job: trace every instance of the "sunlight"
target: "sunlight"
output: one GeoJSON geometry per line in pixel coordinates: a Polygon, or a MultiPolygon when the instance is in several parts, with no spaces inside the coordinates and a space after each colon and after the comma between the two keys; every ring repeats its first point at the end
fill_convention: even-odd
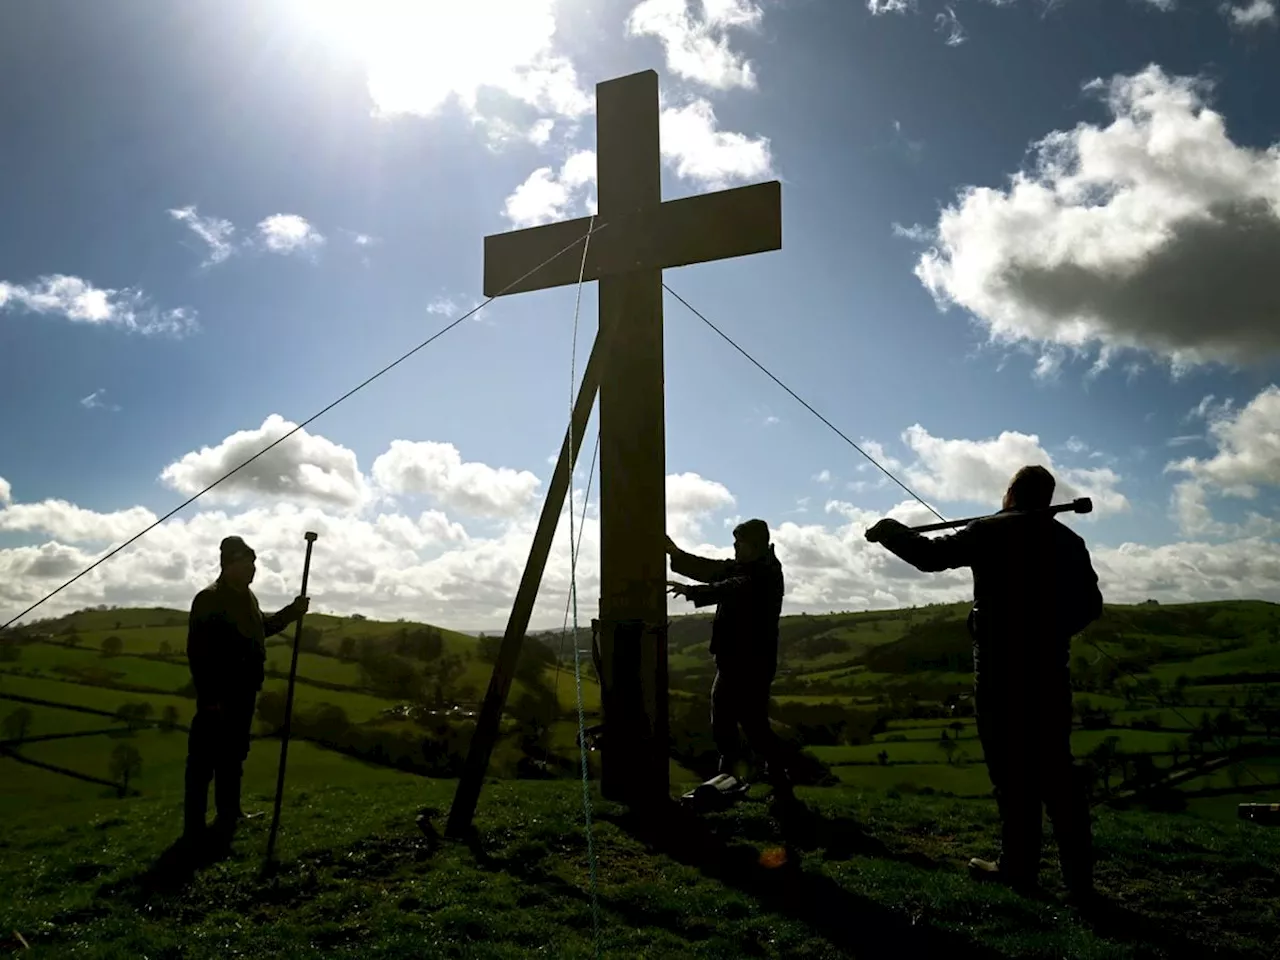
{"type": "Polygon", "coordinates": [[[315,32],[323,42],[362,60],[368,72],[368,90],[380,114],[433,114],[453,94],[467,110],[473,112],[480,87],[498,88],[532,105],[570,115],[586,111],[591,104],[578,88],[572,65],[566,59],[552,56],[551,45],[555,31],[554,0],[415,0],[301,0],[293,6],[303,28],[315,32]]]}

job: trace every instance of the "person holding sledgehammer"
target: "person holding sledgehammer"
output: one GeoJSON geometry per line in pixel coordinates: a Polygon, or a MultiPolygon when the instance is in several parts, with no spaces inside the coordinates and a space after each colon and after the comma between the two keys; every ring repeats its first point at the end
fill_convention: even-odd
{"type": "Polygon", "coordinates": [[[974,573],[974,603],[967,622],[973,641],[977,729],[1002,820],[1001,852],[998,863],[974,858],[968,868],[976,879],[993,879],[1027,891],[1037,886],[1042,838],[1042,802],[1052,822],[1064,881],[1072,900],[1082,904],[1094,899],[1092,834],[1087,789],[1071,754],[1072,693],[1069,681],[1070,639],[1101,615],[1103,600],[1084,540],[1052,515],[1067,510],[1088,512],[1092,504],[1086,499],[1050,508],[1055,482],[1048,470],[1038,465],[1020,468],[1007,488],[1000,513],[975,520],[927,525],[926,530],[965,525],[958,533],[929,540],[894,519],[880,520],[865,535],[923,572],[934,572],[968,566],[974,573]]]}
{"type": "Polygon", "coordinates": [[[214,781],[216,813],[214,836],[228,840],[242,816],[240,795],[243,761],[247,758],[256,697],[265,679],[265,640],[302,618],[310,606],[308,597],[301,595],[277,613],[265,617],[250,586],[256,573],[256,554],[241,537],[231,535],[220,542],[221,573],[217,580],[196,594],[189,613],[187,656],[196,692],[196,713],[190,727],[185,777],[183,842],[192,846],[206,839],[206,818],[210,780],[214,781]]]}

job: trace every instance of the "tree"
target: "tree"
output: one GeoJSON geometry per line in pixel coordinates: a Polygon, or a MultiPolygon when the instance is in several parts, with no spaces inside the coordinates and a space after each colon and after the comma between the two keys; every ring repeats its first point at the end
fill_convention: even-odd
{"type": "Polygon", "coordinates": [[[22,649],[16,641],[12,639],[0,640],[0,662],[14,662],[20,659],[22,653],[22,649]]]}
{"type": "Polygon", "coordinates": [[[955,738],[959,739],[964,730],[965,724],[957,719],[949,724],[950,729],[955,733],[955,738]]]}
{"type": "Polygon", "coordinates": [[[300,651],[314,653],[322,650],[323,633],[320,629],[308,626],[303,628],[299,642],[299,647],[300,651]]]}
{"type": "Polygon", "coordinates": [[[162,640],[159,645],[159,654],[163,657],[168,657],[172,655],[172,646],[168,640],[162,640]]]}
{"type": "Polygon", "coordinates": [[[177,709],[174,705],[170,704],[164,707],[161,718],[161,729],[167,732],[172,732],[176,727],[178,723],[178,713],[177,709]]]}
{"type": "Polygon", "coordinates": [[[130,733],[142,726],[154,712],[153,705],[147,702],[132,702],[122,705],[116,712],[115,717],[126,723],[130,733]]]}
{"type": "Polygon", "coordinates": [[[338,656],[342,661],[350,662],[357,659],[357,645],[355,637],[348,635],[341,638],[339,645],[338,652],[338,656]]]}
{"type": "Polygon", "coordinates": [[[127,743],[121,743],[116,746],[111,755],[110,762],[110,775],[122,782],[119,791],[120,796],[124,796],[128,790],[130,780],[138,775],[141,771],[142,759],[136,748],[127,743]]]}
{"type": "Polygon", "coordinates": [[[952,763],[954,754],[957,749],[957,744],[952,740],[944,737],[944,739],[940,740],[938,746],[945,753],[948,764],[952,763]]]}
{"type": "Polygon", "coordinates": [[[101,644],[101,652],[104,657],[113,657],[118,655],[122,652],[123,646],[122,640],[118,636],[113,634],[105,638],[101,644]]]}
{"type": "Polygon", "coordinates": [[[25,738],[33,717],[32,711],[24,706],[16,709],[6,716],[3,725],[6,739],[21,740],[25,738]]]}
{"type": "Polygon", "coordinates": [[[889,761],[889,755],[887,751],[882,749],[877,755],[877,759],[881,766],[887,765],[889,761]]]}

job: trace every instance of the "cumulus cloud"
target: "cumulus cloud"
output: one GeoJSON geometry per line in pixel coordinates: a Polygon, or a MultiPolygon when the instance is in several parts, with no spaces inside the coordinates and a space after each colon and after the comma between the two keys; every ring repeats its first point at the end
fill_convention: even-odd
{"type": "Polygon", "coordinates": [[[0,531],[42,532],[59,540],[74,543],[126,540],[156,521],[156,517],[150,510],[140,507],[109,513],[89,511],[61,499],[51,499],[36,503],[12,503],[6,498],[4,507],[0,508],[0,531]]]}
{"type": "Polygon", "coordinates": [[[21,310],[42,315],[58,315],[71,322],[114,327],[145,335],[184,335],[197,330],[196,311],[183,307],[161,310],[150,305],[142,292],[133,288],[115,289],[96,288],[89,282],[74,276],[55,274],[40,277],[35,285],[23,285],[0,281],[0,312],[21,310]]]}
{"type": "Polygon", "coordinates": [[[183,208],[169,209],[168,212],[172,218],[186,225],[209,248],[205,265],[210,266],[223,262],[234,252],[234,226],[229,220],[213,217],[201,217],[193,204],[183,208]]]}
{"type": "Polygon", "coordinates": [[[537,169],[507,197],[504,206],[504,214],[515,227],[523,228],[597,212],[594,190],[596,178],[596,154],[589,150],[579,150],[567,158],[557,175],[550,166],[537,169]]]}
{"type": "MultiPolygon", "coordinates": [[[[258,498],[301,498],[341,508],[358,508],[366,503],[371,493],[358,467],[355,454],[347,448],[302,428],[204,495],[215,501],[241,503],[258,498]]],[[[184,494],[197,493],[293,429],[297,425],[272,413],[258,429],[238,431],[214,446],[191,452],[165,467],[159,476],[163,483],[184,494]]]]}
{"type": "Polygon", "coordinates": [[[325,238],[303,217],[293,214],[274,214],[263,219],[257,226],[260,242],[269,251],[283,254],[311,252],[325,243],[325,238]]]}
{"type": "Polygon", "coordinates": [[[1214,455],[1204,458],[1189,457],[1166,464],[1166,472],[1186,475],[1187,479],[1175,485],[1171,508],[1183,532],[1189,535],[1238,535],[1242,528],[1253,531],[1270,530],[1272,521],[1254,511],[1248,514],[1244,527],[1219,523],[1213,517],[1208,502],[1210,495],[1255,500],[1262,489],[1280,487],[1280,388],[1273,384],[1261,391],[1249,404],[1235,412],[1229,403],[1214,406],[1210,395],[1197,408],[1208,419],[1209,442],[1216,447],[1214,455]]]}
{"type": "Polygon", "coordinates": [[[661,41],[665,50],[667,69],[677,76],[720,90],[737,87],[755,89],[757,82],[751,63],[730,49],[726,33],[731,28],[758,28],[763,16],[762,8],[751,0],[700,0],[701,18],[694,12],[692,0],[642,0],[632,11],[625,22],[630,36],[652,36],[661,41]]]}
{"type": "Polygon", "coordinates": [[[1226,16],[1233,27],[1244,29],[1255,28],[1266,24],[1275,26],[1277,19],[1276,4],[1270,0],[1251,0],[1251,2],[1238,4],[1224,3],[1219,9],[1226,16]]]}
{"type": "Polygon", "coordinates": [[[1107,127],[1083,123],[1072,130],[1051,132],[1035,144],[1035,169],[1013,175],[1008,190],[970,186],[941,215],[935,233],[937,246],[920,257],[915,273],[942,309],[958,305],[985,325],[993,342],[1044,344],[1050,366],[1057,351],[1141,349],[1166,359],[1177,368],[1213,361],[1244,363],[1280,353],[1280,290],[1271,276],[1280,257],[1280,143],[1265,150],[1239,145],[1229,137],[1223,117],[1205,105],[1210,85],[1190,77],[1170,77],[1154,64],[1133,75],[1093,81],[1085,89],[1103,94],[1114,119],[1107,127]]]}
{"type": "Polygon", "coordinates": [[[663,107],[660,116],[661,153],[680,177],[694,181],[711,190],[723,189],[741,183],[766,179],[774,175],[770,139],[764,136],[750,137],[741,133],[721,131],[713,108],[709,101],[700,98],[678,107],[663,107]]]}
{"type": "Polygon", "coordinates": [[[539,478],[530,471],[491,467],[485,463],[463,461],[460,452],[452,444],[430,441],[393,440],[389,449],[374,461],[371,472],[376,483],[385,491],[395,495],[426,494],[441,504],[473,516],[510,517],[518,515],[532,504],[540,483],[539,478]]]}
{"type": "Polygon", "coordinates": [[[1050,470],[1056,479],[1055,502],[1066,502],[1085,495],[1093,500],[1093,517],[1127,511],[1130,505],[1127,497],[1116,489],[1122,478],[1109,468],[1068,467],[1056,464],[1036,435],[1004,430],[998,437],[983,440],[944,439],[933,436],[917,423],[902,433],[902,440],[918,459],[903,470],[905,482],[927,500],[998,505],[1014,473],[1023,465],[1038,464],[1050,470]]]}

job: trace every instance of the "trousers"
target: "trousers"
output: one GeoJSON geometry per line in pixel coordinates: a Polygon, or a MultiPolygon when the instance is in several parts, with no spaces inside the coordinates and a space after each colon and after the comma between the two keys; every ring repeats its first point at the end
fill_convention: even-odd
{"type": "Polygon", "coordinates": [[[215,705],[199,705],[190,727],[185,773],[184,824],[187,833],[197,833],[205,827],[207,813],[209,785],[213,781],[217,821],[230,825],[240,816],[240,793],[244,759],[248,756],[255,697],[251,695],[215,705]]]}
{"type": "Polygon", "coordinates": [[[1001,820],[1000,873],[1022,880],[1033,880],[1038,876],[1043,839],[1042,818],[1045,811],[1050,818],[1065,884],[1071,889],[1087,889],[1092,885],[1093,861],[1092,828],[1086,783],[1071,754],[1072,695],[1065,681],[1047,689],[1031,683],[1017,688],[1005,683],[978,690],[975,698],[977,728],[1001,820]]]}
{"type": "Polygon", "coordinates": [[[781,775],[785,768],[781,741],[770,727],[768,709],[772,676],[762,671],[748,669],[728,670],[718,668],[711,690],[711,722],[713,739],[720,756],[720,772],[728,772],[740,756],[739,726],[745,735],[751,749],[765,759],[770,774],[781,775]]]}

